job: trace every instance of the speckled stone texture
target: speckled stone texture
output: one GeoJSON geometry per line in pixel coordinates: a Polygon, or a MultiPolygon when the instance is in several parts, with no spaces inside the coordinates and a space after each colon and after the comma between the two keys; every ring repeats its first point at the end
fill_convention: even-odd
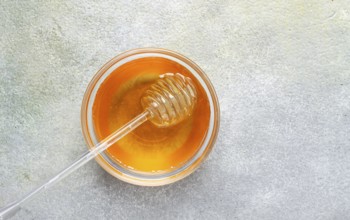
{"type": "Polygon", "coordinates": [[[163,47],[179,52],[190,58],[204,69],[216,89],[221,107],[221,124],[219,136],[214,150],[198,171],[182,181],[166,186],[152,188],[135,186],[119,181],[104,171],[94,160],[28,204],[14,219],[246,219],[350,219],[350,3],[344,0],[248,1],[112,1],[89,1],[85,0],[65,1],[24,1],[0,0],[0,207],[12,201],[40,184],[86,151],[80,124],[80,107],[84,92],[91,78],[102,65],[114,56],[128,49],[143,47],[163,47]]]}

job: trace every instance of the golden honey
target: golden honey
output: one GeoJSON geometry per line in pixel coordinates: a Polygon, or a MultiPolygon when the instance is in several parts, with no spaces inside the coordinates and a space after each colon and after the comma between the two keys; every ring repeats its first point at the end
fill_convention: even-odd
{"type": "Polygon", "coordinates": [[[210,108],[208,98],[204,90],[199,83],[185,67],[171,60],[159,57],[145,57],[128,62],[113,71],[103,82],[100,86],[96,95],[92,110],[93,116],[93,124],[96,135],[100,141],[106,137],[143,111],[140,100],[146,89],[159,78],[159,75],[166,73],[179,73],[192,79],[197,90],[197,102],[193,114],[189,118],[177,125],[165,128],[159,128],[147,121],[106,150],[107,154],[116,162],[125,167],[136,171],[147,172],[167,172],[179,168],[195,155],[202,143],[208,131],[210,115],[210,108]]]}

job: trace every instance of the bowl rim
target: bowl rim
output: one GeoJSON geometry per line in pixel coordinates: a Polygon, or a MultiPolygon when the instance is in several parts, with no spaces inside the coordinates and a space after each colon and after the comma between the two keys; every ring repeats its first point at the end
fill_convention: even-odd
{"type": "Polygon", "coordinates": [[[140,48],[128,50],[112,58],[97,71],[89,83],[84,94],[81,106],[81,123],[83,136],[88,148],[90,149],[94,147],[94,143],[89,132],[88,118],[88,113],[89,101],[91,97],[91,94],[97,83],[107,70],[117,63],[128,57],[139,54],[146,53],[153,53],[164,54],[178,59],[193,68],[204,82],[209,91],[211,99],[212,99],[214,111],[213,128],[210,138],[204,150],[198,158],[185,169],[174,175],[165,178],[155,179],[143,179],[127,175],[114,167],[99,154],[95,159],[100,166],[106,171],[115,177],[125,182],[136,185],[147,186],[158,186],[172,183],[184,178],[194,172],[207,157],[211,151],[216,141],[218,134],[220,123],[220,111],[218,98],[211,82],[205,73],[198,65],[188,58],[181,54],[167,49],[150,47],[148,48],[140,48]]]}

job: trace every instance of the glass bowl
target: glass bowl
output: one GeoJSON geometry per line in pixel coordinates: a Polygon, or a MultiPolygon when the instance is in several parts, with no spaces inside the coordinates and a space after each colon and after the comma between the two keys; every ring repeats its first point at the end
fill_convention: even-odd
{"type": "Polygon", "coordinates": [[[164,49],[150,48],[143,48],[141,49],[136,49],[125,52],[115,57],[105,64],[95,75],[88,86],[83,99],[81,113],[82,132],[89,149],[91,149],[99,142],[95,132],[94,127],[92,110],[95,98],[99,87],[104,81],[115,69],[128,62],[138,59],[148,57],[159,57],[171,60],[181,65],[192,73],[193,77],[197,79],[202,87],[205,91],[208,98],[210,109],[210,115],[208,131],[203,139],[202,144],[193,157],[180,167],[165,173],[154,174],[156,173],[144,173],[136,172],[131,169],[126,168],[115,162],[104,152],[98,155],[95,159],[102,168],[115,177],[121,180],[132,184],[144,186],[156,186],[169,184],[184,178],[195,171],[210,152],[213,147],[215,141],[219,130],[220,114],[219,106],[217,96],[211,83],[203,71],[193,62],[182,55],[172,51],[164,49]]]}

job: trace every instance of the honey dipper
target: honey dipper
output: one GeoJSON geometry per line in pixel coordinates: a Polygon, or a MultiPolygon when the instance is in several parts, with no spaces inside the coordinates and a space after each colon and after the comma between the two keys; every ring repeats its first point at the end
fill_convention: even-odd
{"type": "Polygon", "coordinates": [[[18,211],[24,203],[29,201],[32,197],[40,192],[45,190],[77,169],[105,150],[120,139],[148,120],[158,127],[166,127],[174,125],[182,121],[191,115],[197,100],[197,95],[196,90],[190,78],[184,76],[178,73],[167,73],[160,76],[160,77],[145,93],[141,99],[141,104],[144,110],[144,111],[129,122],[103,140],[93,148],[84,154],[69,166],[50,179],[42,185],[27,194],[20,199],[1,209],[0,210],[0,219],[2,220],[12,216],[18,211]]]}

